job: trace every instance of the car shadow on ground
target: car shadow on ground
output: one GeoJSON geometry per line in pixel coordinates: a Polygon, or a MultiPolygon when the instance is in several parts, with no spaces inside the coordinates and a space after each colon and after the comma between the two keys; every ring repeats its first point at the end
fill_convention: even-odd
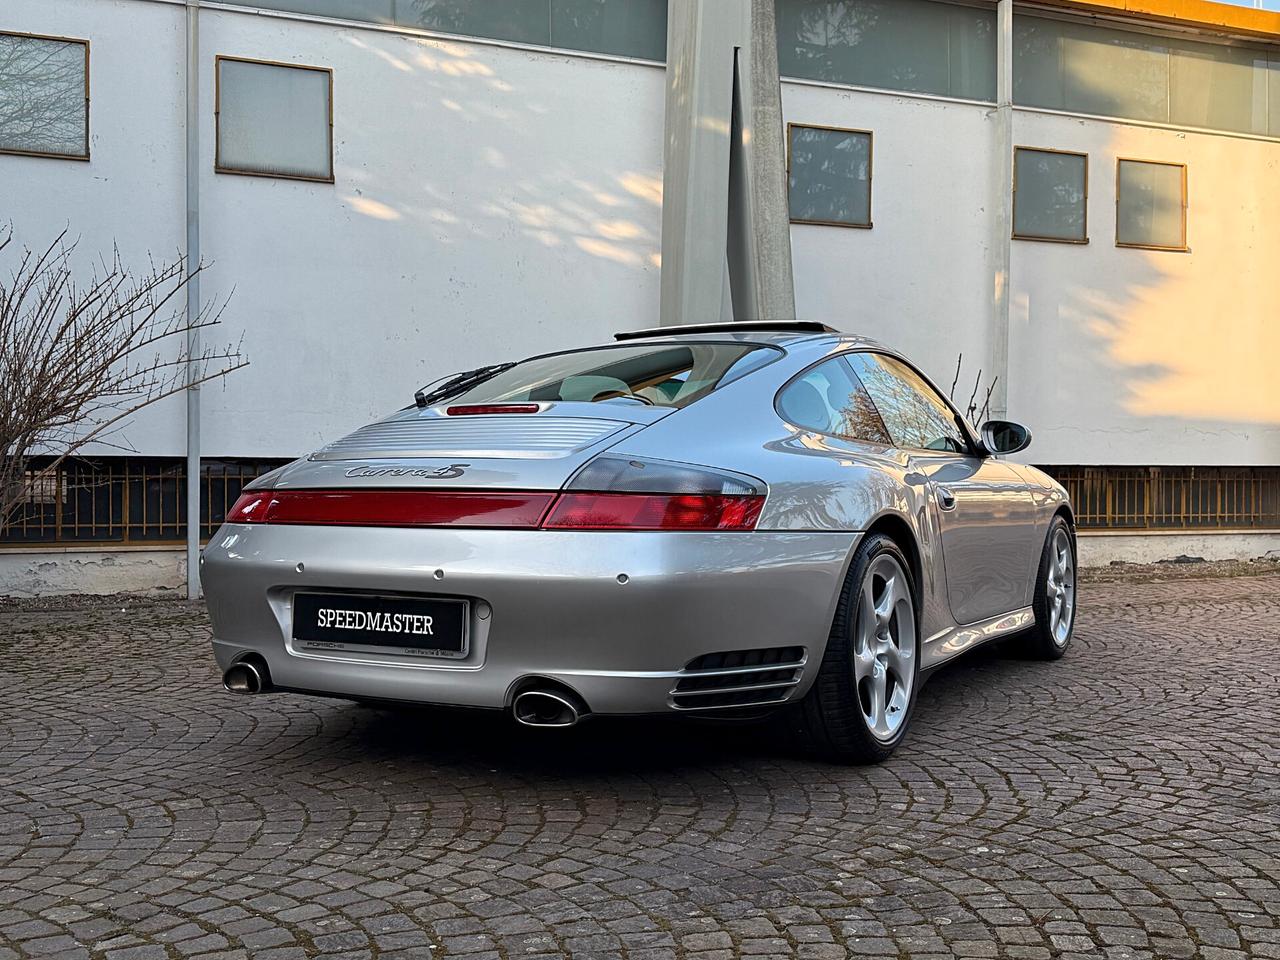
{"type": "MultiPolygon", "coordinates": [[[[519,774],[590,778],[692,767],[705,767],[764,762],[782,763],[823,761],[794,736],[786,711],[744,719],[715,719],[675,716],[590,716],[567,729],[534,729],[518,725],[507,712],[391,704],[350,704],[341,706],[352,726],[344,740],[363,757],[432,763],[486,765],[519,774]]],[[[963,687],[1000,682],[994,675],[1024,667],[1015,655],[994,644],[965,654],[932,672],[921,689],[912,725],[901,749],[908,752],[921,739],[963,687]]]]}

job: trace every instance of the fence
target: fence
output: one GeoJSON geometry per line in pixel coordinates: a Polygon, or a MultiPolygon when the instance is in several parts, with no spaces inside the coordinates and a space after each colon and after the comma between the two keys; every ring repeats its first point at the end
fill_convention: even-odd
{"type": "Polygon", "coordinates": [[[1071,497],[1080,529],[1123,529],[1146,530],[1280,529],[1280,467],[1105,467],[1061,466],[1042,468],[1065,486],[1071,497]]]}
{"type": "MultiPolygon", "coordinates": [[[[176,458],[111,457],[67,460],[53,473],[36,481],[35,477],[47,461],[34,461],[30,467],[29,499],[0,535],[0,544],[75,543],[156,544],[183,542],[186,528],[186,461],[176,458]]],[[[251,480],[286,461],[278,460],[205,460],[201,467],[201,515],[202,537],[211,537],[242,489],[251,480]]]]}

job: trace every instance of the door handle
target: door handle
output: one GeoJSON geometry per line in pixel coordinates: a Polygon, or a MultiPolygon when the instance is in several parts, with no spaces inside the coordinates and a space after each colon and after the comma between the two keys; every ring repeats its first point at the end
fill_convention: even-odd
{"type": "Polygon", "coordinates": [[[954,509],[956,505],[956,499],[954,494],[948,487],[937,487],[937,497],[939,505],[942,510],[947,511],[954,509]]]}

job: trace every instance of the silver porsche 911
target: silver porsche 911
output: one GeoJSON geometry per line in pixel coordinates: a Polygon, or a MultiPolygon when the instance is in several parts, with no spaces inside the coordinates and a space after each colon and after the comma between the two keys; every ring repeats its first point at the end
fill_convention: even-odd
{"type": "Polygon", "coordinates": [[[1034,656],[1058,659],[1071,640],[1075,608],[1075,536],[1071,506],[1062,487],[1034,468],[999,459],[1026,447],[1031,435],[1018,424],[994,420],[975,432],[938,389],[899,353],[815,323],[758,323],[665,328],[617,335],[618,342],[471,370],[418,390],[415,403],[249,485],[203,553],[202,573],[224,685],[243,694],[283,690],[368,700],[508,709],[524,725],[566,727],[591,714],[754,716],[776,710],[822,754],[852,763],[881,760],[902,740],[925,673],[977,644],[1015,635],[1034,656]]]}

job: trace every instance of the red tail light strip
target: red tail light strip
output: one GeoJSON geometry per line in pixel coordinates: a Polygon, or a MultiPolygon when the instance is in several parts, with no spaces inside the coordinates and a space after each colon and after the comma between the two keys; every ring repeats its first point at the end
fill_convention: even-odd
{"type": "Polygon", "coordinates": [[[753,529],[763,506],[763,496],[632,494],[574,492],[561,494],[543,525],[548,528],[587,530],[640,530],[737,531],[753,529]]]}
{"type": "Polygon", "coordinates": [[[242,495],[227,516],[227,522],[308,525],[333,525],[389,527],[419,527],[452,526],[482,528],[536,528],[555,497],[555,493],[536,493],[405,490],[297,490],[252,492],[242,495]]]}
{"type": "Polygon", "coordinates": [[[666,531],[751,531],[755,526],[764,503],[764,496],[669,494],[444,491],[403,489],[399,490],[294,490],[252,491],[242,494],[226,517],[228,523],[386,527],[445,527],[531,529],[666,531]]]}

